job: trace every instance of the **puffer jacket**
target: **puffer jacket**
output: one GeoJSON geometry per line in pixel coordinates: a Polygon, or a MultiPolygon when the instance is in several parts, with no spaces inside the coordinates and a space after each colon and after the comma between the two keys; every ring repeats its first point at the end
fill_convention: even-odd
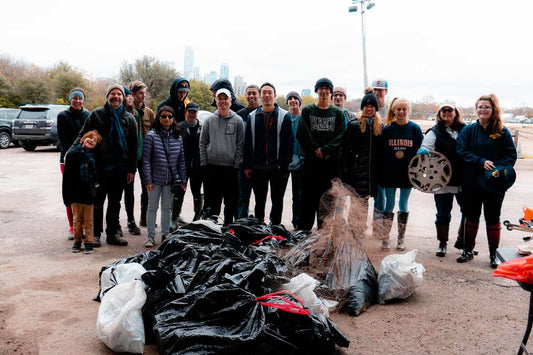
{"type": "Polygon", "coordinates": [[[379,140],[378,136],[374,135],[372,124],[374,118],[367,119],[365,132],[361,131],[360,119],[354,118],[348,121],[347,128],[341,146],[341,177],[342,181],[352,186],[361,197],[370,196],[377,196],[377,185],[378,172],[377,163],[378,161],[377,152],[379,140]]]}
{"type": "Polygon", "coordinates": [[[59,113],[57,117],[57,124],[58,138],[60,145],[61,152],[60,157],[60,163],[64,163],[64,158],[67,152],[70,148],[78,135],[85,121],[89,115],[89,111],[85,109],[75,110],[71,107],[59,113]]]}
{"type": "Polygon", "coordinates": [[[172,182],[173,174],[177,173],[184,183],[187,181],[184,150],[183,145],[183,138],[180,136],[176,138],[171,131],[167,131],[160,129],[153,129],[146,136],[143,145],[143,152],[142,161],[144,172],[145,184],[168,185],[172,182]],[[163,145],[165,145],[168,156],[168,162],[163,145]]]}

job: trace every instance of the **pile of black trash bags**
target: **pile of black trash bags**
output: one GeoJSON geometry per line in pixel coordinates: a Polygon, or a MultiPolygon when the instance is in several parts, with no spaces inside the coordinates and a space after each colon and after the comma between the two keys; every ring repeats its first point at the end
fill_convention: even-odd
{"type": "MultiPolygon", "coordinates": [[[[196,222],[180,228],[166,239],[157,250],[144,252],[118,261],[102,268],[101,272],[117,265],[127,263],[139,263],[148,271],[142,275],[147,297],[142,313],[145,327],[146,344],[156,343],[161,354],[185,353],[248,354],[330,354],[336,352],[336,346],[348,347],[349,341],[333,322],[321,314],[306,310],[310,314],[304,314],[276,306],[281,297],[269,295],[282,289],[282,284],[288,283],[295,270],[288,270],[288,265],[282,257],[284,251],[304,241],[310,233],[302,231],[290,233],[282,226],[267,226],[252,218],[241,219],[219,231],[204,221],[196,222]],[[266,303],[261,302],[257,298],[266,295],[266,303]]],[[[288,294],[282,294],[287,303],[298,304],[297,300],[288,294]]],[[[96,300],[108,290],[101,290],[96,300]]]]}

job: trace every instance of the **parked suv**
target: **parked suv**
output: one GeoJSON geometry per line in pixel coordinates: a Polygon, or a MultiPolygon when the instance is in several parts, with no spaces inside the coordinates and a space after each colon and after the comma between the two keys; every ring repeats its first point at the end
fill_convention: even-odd
{"type": "Polygon", "coordinates": [[[60,112],[67,109],[69,105],[27,105],[19,107],[21,110],[13,123],[13,139],[18,140],[24,149],[28,151],[33,151],[38,146],[49,145],[54,144],[59,150],[59,143],[57,133],[57,117],[60,112]]]}
{"type": "Polygon", "coordinates": [[[18,141],[12,139],[12,124],[14,120],[20,111],[20,109],[6,108],[0,108],[0,149],[8,148],[9,144],[12,142],[16,145],[18,145],[18,141]]]}

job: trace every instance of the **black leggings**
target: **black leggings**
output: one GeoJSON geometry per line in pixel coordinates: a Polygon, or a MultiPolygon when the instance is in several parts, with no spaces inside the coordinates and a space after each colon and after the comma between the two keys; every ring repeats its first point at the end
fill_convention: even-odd
{"type": "Polygon", "coordinates": [[[462,192],[462,201],[464,214],[468,222],[475,223],[479,223],[479,219],[481,214],[481,210],[482,206],[487,227],[488,226],[498,224],[500,221],[500,214],[505,192],[489,192],[466,190],[462,192]]]}

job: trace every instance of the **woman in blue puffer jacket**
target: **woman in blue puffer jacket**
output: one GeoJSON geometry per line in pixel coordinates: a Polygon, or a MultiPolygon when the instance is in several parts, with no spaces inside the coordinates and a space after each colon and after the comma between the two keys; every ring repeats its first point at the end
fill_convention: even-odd
{"type": "Polygon", "coordinates": [[[144,141],[142,158],[146,185],[148,193],[148,205],[147,222],[148,238],[145,247],[153,247],[155,243],[155,222],[160,198],[161,200],[161,238],[163,242],[169,232],[172,195],[172,186],[175,181],[182,180],[181,188],[185,190],[187,181],[183,142],[178,125],[174,119],[175,111],[169,106],[162,106],[157,111],[153,128],[146,136],[144,141]]]}

